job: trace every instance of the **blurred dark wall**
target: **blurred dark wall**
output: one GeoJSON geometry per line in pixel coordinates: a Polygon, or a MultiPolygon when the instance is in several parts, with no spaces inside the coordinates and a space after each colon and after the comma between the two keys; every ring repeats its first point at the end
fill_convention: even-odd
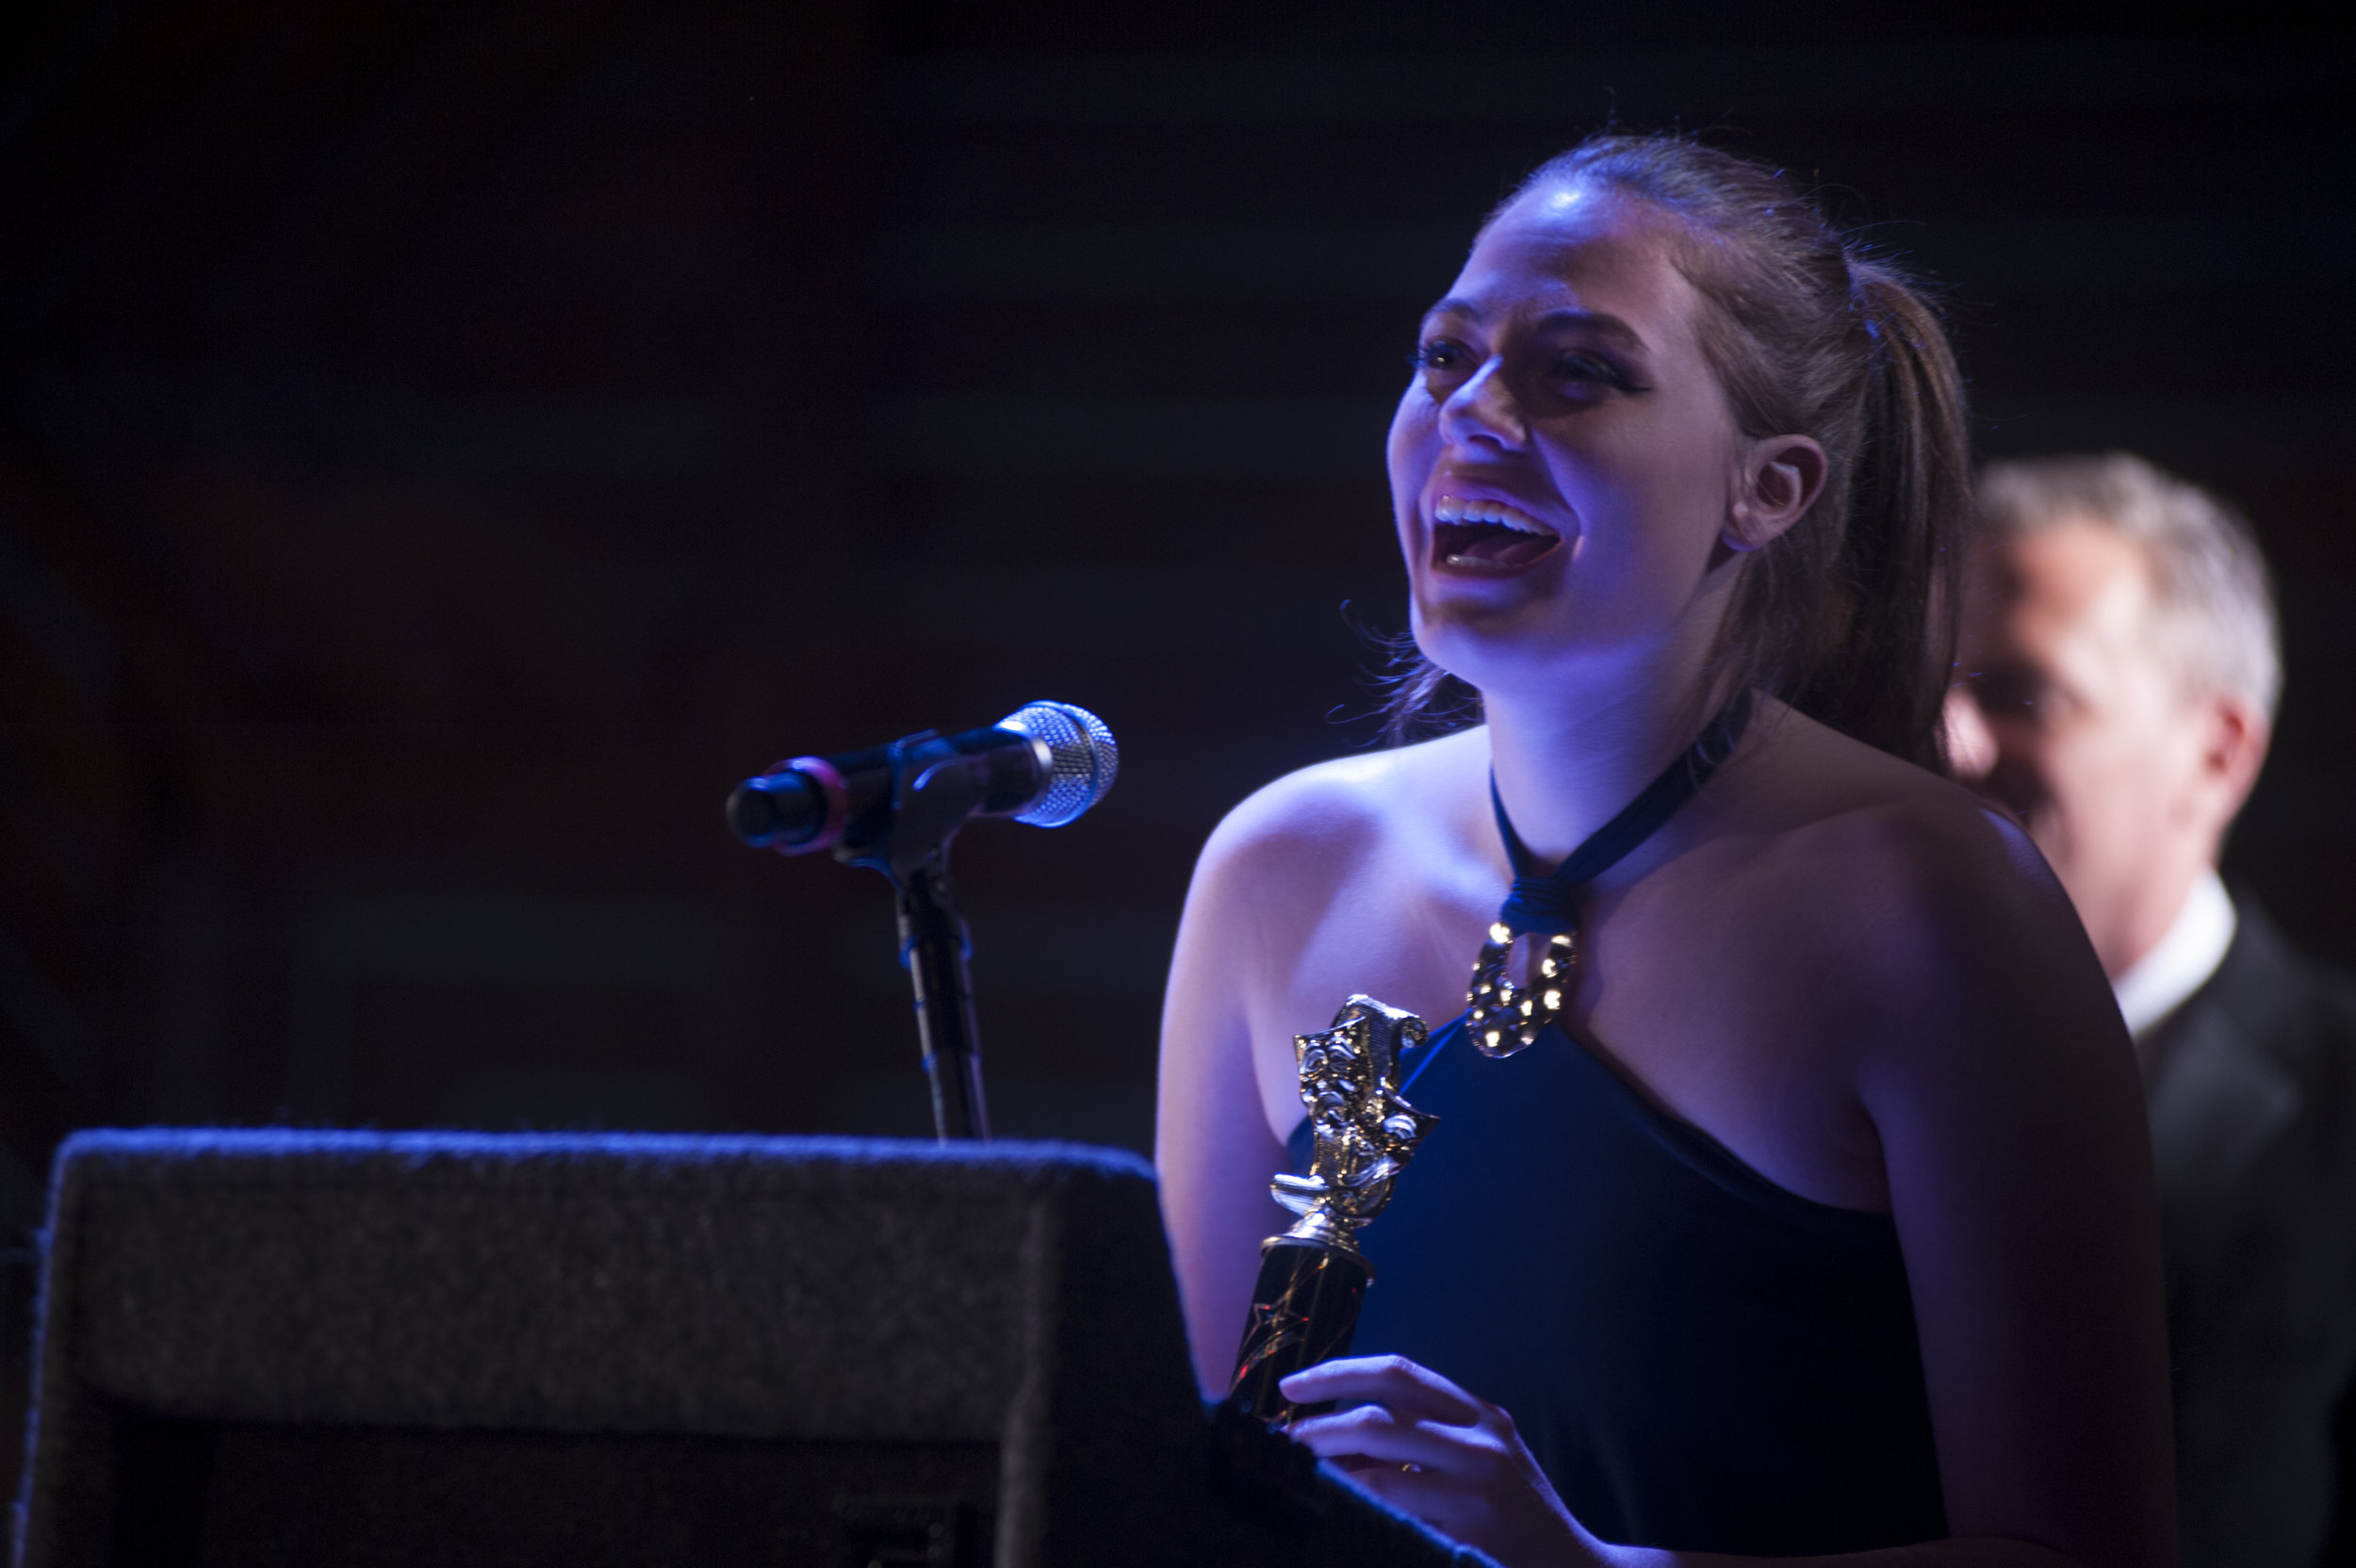
{"type": "Polygon", "coordinates": [[[1277,772],[1369,741],[1366,627],[1401,622],[1379,449],[1417,311],[1446,285],[1475,220],[1528,167],[1604,122],[1701,128],[1818,181],[1841,215],[1947,283],[1990,454],[2130,446],[2245,503],[2283,576],[2292,677],[2276,760],[2233,847],[2234,865],[2311,948],[2356,958],[2351,494],[2348,52],[2321,35],[2069,28],[2044,8],[1976,9],[1970,33],[1925,35],[1879,8],[1548,6],[1159,8],[1055,19],[1000,7],[417,0],[89,0],[16,12],[0,126],[0,1085],[1,1205],[21,1219],[48,1142],[91,1119],[923,1131],[913,1029],[879,879],[737,847],[717,812],[732,780],[783,755],[985,722],[1040,694],[1096,708],[1122,738],[1122,782],[1098,813],[1056,834],[988,824],[959,845],[1001,1131],[1145,1143],[1160,974],[1193,851],[1221,809],[1277,772]]]}
{"type": "Polygon", "coordinates": [[[15,219],[0,267],[0,572],[5,572],[7,872],[0,997],[17,1074],[50,1087],[48,1119],[775,1126],[825,1088],[811,1033],[847,1023],[826,928],[850,905],[830,876],[794,886],[716,829],[728,782],[789,741],[859,714],[833,692],[855,591],[852,455],[860,427],[856,337],[866,219],[863,30],[843,11],[762,6],[161,0],[76,12],[18,79],[0,155],[0,200],[15,219]]]}

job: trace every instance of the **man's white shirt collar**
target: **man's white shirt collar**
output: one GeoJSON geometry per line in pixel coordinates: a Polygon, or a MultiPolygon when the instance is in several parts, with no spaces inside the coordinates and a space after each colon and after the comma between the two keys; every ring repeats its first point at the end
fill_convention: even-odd
{"type": "Polygon", "coordinates": [[[2139,1038],[2172,1013],[2217,972],[2232,942],[2238,922],[2231,898],[2214,868],[2203,868],[2171,925],[2155,945],[2113,984],[2116,999],[2132,1036],[2139,1038]]]}

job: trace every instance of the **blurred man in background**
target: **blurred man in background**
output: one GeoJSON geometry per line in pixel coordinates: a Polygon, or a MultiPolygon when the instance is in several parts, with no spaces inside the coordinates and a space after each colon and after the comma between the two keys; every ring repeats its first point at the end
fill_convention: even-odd
{"type": "Polygon", "coordinates": [[[2161,1199],[2174,1368],[2179,1489],[2185,1568],[2295,1568],[2346,1558],[2356,1530],[2345,1402],[2356,1359],[2356,985],[2300,957],[2248,897],[2229,895],[2215,869],[2224,836],[2264,763],[2281,679],[2275,613],[2265,564],[2246,525],[2213,498],[2130,456],[1992,465],[1980,490],[1985,534],[1972,564],[1949,729],[1959,775],[2019,818],[2052,864],[2084,921],[2131,1030],[2146,1086],[2161,1199]]]}

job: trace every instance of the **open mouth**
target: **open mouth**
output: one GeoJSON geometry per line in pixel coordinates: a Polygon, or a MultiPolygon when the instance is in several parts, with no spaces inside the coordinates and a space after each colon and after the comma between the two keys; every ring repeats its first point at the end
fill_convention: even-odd
{"type": "Polygon", "coordinates": [[[1556,547],[1562,541],[1557,531],[1501,501],[1442,496],[1433,506],[1433,553],[1436,564],[1489,570],[1514,570],[1530,564],[1556,547]]]}

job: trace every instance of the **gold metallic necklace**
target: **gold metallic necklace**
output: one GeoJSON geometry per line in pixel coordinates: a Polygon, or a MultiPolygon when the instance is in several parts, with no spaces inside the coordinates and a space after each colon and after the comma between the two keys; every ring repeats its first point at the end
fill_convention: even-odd
{"type": "Polygon", "coordinates": [[[1594,881],[1647,839],[1693,796],[1733,748],[1750,716],[1751,695],[1745,689],[1726,705],[1690,749],[1680,755],[1627,807],[1583,841],[1551,872],[1544,871],[1515,832],[1491,778],[1491,793],[1497,822],[1514,876],[1511,891],[1491,926],[1475,965],[1469,993],[1468,1035],[1474,1047],[1486,1056],[1505,1058],[1526,1048],[1560,1018],[1578,956],[1579,917],[1594,881]],[[1531,980],[1518,984],[1506,973],[1509,956],[1522,937],[1546,937],[1531,980]]]}

